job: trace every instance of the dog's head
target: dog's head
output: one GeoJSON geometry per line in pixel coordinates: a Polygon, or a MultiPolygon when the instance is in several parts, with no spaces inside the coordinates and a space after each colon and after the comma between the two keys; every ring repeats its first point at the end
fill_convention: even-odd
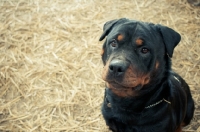
{"type": "Polygon", "coordinates": [[[129,20],[125,18],[121,18],[123,19],[113,20],[105,23],[103,30],[103,33],[99,40],[102,41],[106,37],[103,47],[102,52],[102,58],[104,65],[104,69],[102,75],[103,80],[107,81],[107,87],[113,89],[114,92],[120,96],[127,96],[128,94],[132,96],[136,96],[143,88],[143,87],[151,84],[153,80],[156,81],[157,76],[162,76],[160,75],[165,73],[163,72],[170,69],[166,69],[166,64],[167,58],[171,58],[173,54],[173,50],[180,40],[180,35],[173,30],[165,26],[142,22],[133,20],[129,20]],[[126,93],[121,94],[123,89],[126,93]]]}

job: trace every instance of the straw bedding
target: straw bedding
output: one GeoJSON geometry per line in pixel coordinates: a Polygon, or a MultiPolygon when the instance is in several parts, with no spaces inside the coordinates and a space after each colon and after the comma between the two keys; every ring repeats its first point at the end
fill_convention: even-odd
{"type": "Polygon", "coordinates": [[[195,117],[190,126],[184,129],[187,132],[195,132],[200,131],[200,52],[199,43],[200,45],[200,8],[189,5],[185,0],[161,0],[157,1],[153,0],[112,0],[70,0],[0,0],[0,99],[0,131],[53,131],[80,132],[84,131],[91,132],[91,131],[102,132],[108,131],[101,114],[100,109],[104,91],[104,83],[101,78],[101,72],[103,67],[100,54],[102,43],[97,41],[102,32],[102,27],[105,22],[112,19],[123,17],[162,24],[171,27],[177,31],[182,35],[182,40],[179,46],[177,46],[173,59],[173,69],[183,76],[191,88],[196,105],[195,117]]]}

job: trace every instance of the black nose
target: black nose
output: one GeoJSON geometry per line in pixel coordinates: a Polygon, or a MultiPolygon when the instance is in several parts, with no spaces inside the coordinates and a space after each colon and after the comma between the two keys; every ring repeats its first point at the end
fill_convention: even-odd
{"type": "Polygon", "coordinates": [[[118,76],[124,74],[126,70],[128,67],[128,63],[122,60],[116,59],[115,59],[111,61],[109,67],[110,73],[115,74],[113,75],[118,76]]]}

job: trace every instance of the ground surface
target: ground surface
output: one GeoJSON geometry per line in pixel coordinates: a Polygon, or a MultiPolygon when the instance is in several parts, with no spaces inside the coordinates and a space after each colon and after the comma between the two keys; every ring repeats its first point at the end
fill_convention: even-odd
{"type": "Polygon", "coordinates": [[[191,6],[186,2],[182,0],[120,0],[36,0],[0,0],[0,97],[0,131],[50,131],[54,132],[58,131],[77,132],[103,132],[108,131],[100,112],[100,106],[103,99],[104,87],[104,83],[101,79],[102,64],[100,54],[102,43],[97,41],[102,32],[102,27],[105,22],[109,20],[124,17],[166,25],[174,29],[180,33],[182,37],[181,43],[177,46],[173,59],[173,69],[181,75],[187,81],[190,86],[196,105],[195,117],[190,126],[184,129],[187,132],[195,132],[200,131],[200,34],[200,8],[191,6]]]}

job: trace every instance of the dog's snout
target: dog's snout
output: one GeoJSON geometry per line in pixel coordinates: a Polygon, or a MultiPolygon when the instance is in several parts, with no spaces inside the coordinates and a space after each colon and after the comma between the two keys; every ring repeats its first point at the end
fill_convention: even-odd
{"type": "Polygon", "coordinates": [[[128,67],[128,63],[126,63],[126,62],[122,60],[115,59],[111,61],[109,67],[110,72],[115,75],[118,76],[124,73],[125,73],[125,72],[128,67]]]}

